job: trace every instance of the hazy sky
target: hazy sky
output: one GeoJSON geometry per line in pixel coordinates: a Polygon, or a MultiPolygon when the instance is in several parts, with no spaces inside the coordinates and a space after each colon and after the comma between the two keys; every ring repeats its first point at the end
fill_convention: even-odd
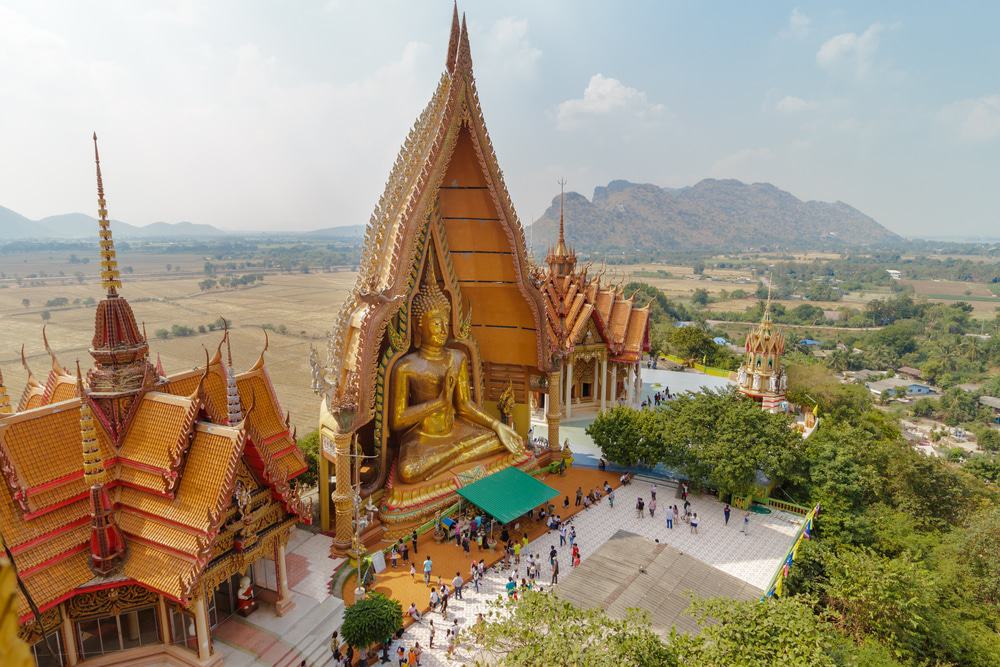
{"type": "MultiPolygon", "coordinates": [[[[474,64],[487,122],[515,204],[525,225],[544,211],[564,175],[570,188],[590,197],[594,186],[619,178],[677,187],[711,176],[771,182],[804,199],[845,200],[901,234],[996,234],[1000,228],[1000,2],[903,2],[466,2],[474,64]]],[[[0,2],[0,204],[31,217],[74,211],[96,212],[89,133],[99,132],[111,215],[134,224],[188,219],[230,229],[305,229],[367,222],[400,144],[442,73],[452,2],[242,1],[218,2],[0,2]]]]}

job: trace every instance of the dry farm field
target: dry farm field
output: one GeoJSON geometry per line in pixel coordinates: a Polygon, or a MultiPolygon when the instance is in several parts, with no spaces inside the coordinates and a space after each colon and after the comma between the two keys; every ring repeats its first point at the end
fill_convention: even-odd
{"type": "MultiPolygon", "coordinates": [[[[158,353],[167,372],[190,369],[204,362],[204,347],[214,352],[222,333],[213,330],[188,336],[160,338],[155,332],[179,325],[195,329],[223,317],[231,323],[234,363],[238,370],[254,364],[264,344],[263,324],[285,332],[269,331],[270,345],[266,360],[284,409],[291,411],[292,422],[302,434],[316,427],[319,401],[310,388],[309,351],[312,344],[325,354],[325,337],[357,275],[353,272],[267,274],[262,284],[232,289],[199,290],[203,258],[151,257],[118,251],[121,265],[134,265],[134,273],[123,276],[122,294],[128,298],[138,321],[145,324],[154,361],[158,353]],[[165,264],[190,265],[193,275],[183,276],[165,272],[165,264]]],[[[96,276],[96,263],[68,266],[55,260],[33,258],[31,269],[0,254],[0,271],[8,277],[0,283],[0,365],[12,401],[16,403],[26,379],[18,353],[23,342],[32,372],[42,382],[51,364],[43,348],[42,327],[47,322],[48,339],[63,366],[73,367],[77,358],[85,368],[91,362],[87,351],[93,334],[94,306],[82,304],[88,298],[99,300],[103,294],[96,276]],[[38,278],[18,283],[9,277],[14,274],[53,273],[63,270],[70,278],[38,278]],[[70,305],[46,308],[47,301],[66,298],[70,305]],[[82,284],[73,274],[72,268],[84,272],[82,284]]]]}
{"type": "Polygon", "coordinates": [[[926,298],[933,302],[945,302],[964,301],[973,306],[975,316],[981,318],[992,318],[1000,307],[1000,296],[993,294],[988,285],[984,283],[942,280],[904,280],[900,282],[913,287],[916,296],[926,298]]]}

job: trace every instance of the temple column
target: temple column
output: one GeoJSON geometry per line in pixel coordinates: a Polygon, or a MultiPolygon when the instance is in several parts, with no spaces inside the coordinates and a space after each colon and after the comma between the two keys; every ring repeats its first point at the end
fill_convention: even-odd
{"type": "Polygon", "coordinates": [[[625,397],[626,403],[631,406],[634,406],[633,393],[634,386],[632,380],[632,366],[630,365],[626,367],[626,373],[624,381],[625,397]]]}
{"type": "Polygon", "coordinates": [[[353,507],[352,503],[353,491],[351,484],[351,469],[350,448],[352,437],[352,433],[339,433],[332,436],[335,448],[335,489],[331,497],[335,506],[334,547],[344,552],[351,547],[353,534],[353,507]]]}
{"type": "Polygon", "coordinates": [[[602,413],[606,409],[607,387],[607,359],[605,355],[601,360],[601,366],[600,377],[601,381],[600,402],[600,409],[602,413]]]}
{"type": "Polygon", "coordinates": [[[61,637],[66,659],[66,665],[73,667],[79,662],[76,639],[74,631],[74,625],[64,604],[61,607],[61,614],[62,620],[60,628],[61,637]]]}
{"type": "Polygon", "coordinates": [[[157,612],[160,629],[160,637],[163,644],[168,645],[171,643],[172,639],[170,621],[168,610],[164,596],[159,594],[157,605],[157,612]]]}
{"type": "Polygon", "coordinates": [[[206,661],[210,659],[211,655],[211,640],[204,590],[200,595],[195,599],[193,603],[195,618],[195,625],[199,660],[206,661]]]}
{"type": "Polygon", "coordinates": [[[634,389],[634,402],[637,407],[642,403],[642,388],[641,367],[641,363],[637,362],[635,365],[635,375],[634,380],[635,384],[634,389]]]}
{"type": "Polygon", "coordinates": [[[286,553],[286,546],[284,541],[279,539],[275,546],[275,551],[274,555],[276,571],[277,590],[278,596],[275,604],[276,614],[281,617],[294,606],[294,601],[289,590],[287,576],[286,553]]]}
{"type": "Polygon", "coordinates": [[[329,463],[324,454],[324,449],[321,444],[320,454],[318,464],[319,471],[318,490],[318,495],[320,519],[320,527],[322,531],[330,531],[330,507],[329,470],[329,463]]]}
{"type": "Polygon", "coordinates": [[[612,364],[611,377],[611,396],[610,400],[613,407],[617,405],[617,364],[612,364]]]}
{"type": "Polygon", "coordinates": [[[570,419],[572,414],[572,389],[574,376],[573,375],[573,361],[572,357],[567,357],[566,376],[565,399],[565,410],[567,419],[570,419]]]}
{"type": "Polygon", "coordinates": [[[597,402],[597,371],[599,370],[597,367],[597,359],[594,359],[594,384],[590,388],[590,399],[596,406],[597,402]]]}
{"type": "Polygon", "coordinates": [[[550,371],[548,378],[547,397],[546,401],[549,450],[556,453],[560,448],[559,436],[560,414],[560,382],[562,370],[560,366],[550,371]]]}

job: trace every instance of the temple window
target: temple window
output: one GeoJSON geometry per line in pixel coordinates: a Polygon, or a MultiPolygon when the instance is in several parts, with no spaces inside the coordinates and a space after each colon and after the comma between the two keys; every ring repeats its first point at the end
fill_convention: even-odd
{"type": "Polygon", "coordinates": [[[61,639],[61,633],[58,629],[51,632],[47,635],[48,644],[46,646],[46,639],[41,639],[32,645],[31,650],[37,667],[61,667],[65,664],[61,639]],[[56,652],[54,656],[49,650],[56,652]]]}
{"type": "Polygon", "coordinates": [[[581,392],[581,396],[584,398],[588,398],[592,396],[592,383],[582,383],[581,392]]]}
{"type": "Polygon", "coordinates": [[[147,607],[137,610],[125,612],[120,614],[78,621],[76,625],[80,649],[80,657],[84,659],[160,642],[159,625],[155,607],[147,607]]]}
{"type": "Polygon", "coordinates": [[[175,603],[170,606],[170,619],[172,643],[183,645],[192,650],[197,652],[197,643],[195,621],[194,616],[175,603]]]}

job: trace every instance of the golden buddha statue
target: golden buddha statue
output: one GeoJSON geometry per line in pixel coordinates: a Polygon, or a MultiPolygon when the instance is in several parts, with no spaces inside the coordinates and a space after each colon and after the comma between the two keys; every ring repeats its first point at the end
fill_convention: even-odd
{"type": "Polygon", "coordinates": [[[523,442],[514,430],[486,413],[474,402],[470,378],[468,355],[462,350],[447,346],[451,332],[451,304],[438,285],[431,255],[422,285],[412,304],[413,329],[416,333],[415,349],[399,359],[392,371],[390,429],[399,447],[397,477],[404,483],[422,482],[456,465],[474,461],[505,451],[520,455],[524,450],[523,442]]]}

